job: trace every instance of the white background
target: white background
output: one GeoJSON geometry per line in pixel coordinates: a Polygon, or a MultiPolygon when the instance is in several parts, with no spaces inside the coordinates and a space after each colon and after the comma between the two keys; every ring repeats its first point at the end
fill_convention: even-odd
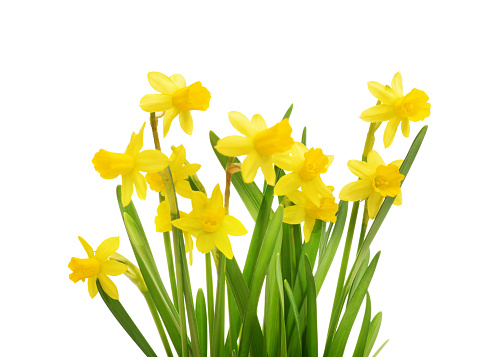
{"type": "MultiPolygon", "coordinates": [[[[133,131],[138,131],[148,115],[137,106],[142,95],[153,92],[145,78],[148,71],[183,74],[189,84],[199,80],[213,94],[208,112],[194,112],[194,135],[186,136],[175,121],[167,138],[160,144],[167,155],[172,144],[186,146],[189,161],[203,164],[199,174],[208,190],[224,182],[223,173],[210,148],[208,133],[211,128],[221,136],[236,134],[227,119],[227,111],[238,110],[250,117],[259,112],[271,126],[280,119],[289,105],[295,103],[291,121],[297,140],[304,125],[308,125],[308,146],[321,147],[326,153],[335,155],[335,162],[323,180],[339,189],[356,178],[346,169],[346,161],[360,158],[368,125],[357,117],[376,102],[365,86],[371,79],[388,85],[395,72],[402,72],[405,94],[413,88],[424,90],[430,97],[431,116],[422,123],[411,123],[411,138],[405,139],[399,131],[391,148],[383,150],[381,129],[375,147],[388,162],[403,157],[423,123],[429,125],[427,137],[403,187],[404,205],[393,208],[374,242],[372,252],[383,251],[370,289],[374,312],[383,311],[383,323],[375,348],[390,338],[381,356],[482,356],[481,253],[483,247],[481,229],[481,128],[482,74],[481,35],[483,28],[476,1],[434,1],[259,2],[255,3],[138,1],[17,1],[0,5],[1,60],[0,73],[1,223],[0,356],[67,356],[142,356],[99,298],[89,299],[86,283],[73,284],[68,278],[70,257],[85,257],[77,236],[81,235],[95,247],[104,239],[118,234],[121,238],[120,253],[133,258],[117,207],[115,187],[119,180],[102,180],[92,167],[92,156],[101,148],[122,153],[133,131]]],[[[114,278],[124,304],[160,356],[164,353],[143,299],[123,276],[114,278]]],[[[151,193],[145,202],[134,198],[168,287],[162,238],[153,230],[157,196],[151,193]]],[[[342,244],[333,269],[319,295],[319,349],[323,348],[342,244]]],[[[204,285],[204,258],[196,251],[191,272],[194,290],[204,285]]],[[[251,229],[254,225],[235,194],[230,211],[251,229]]],[[[233,249],[239,262],[243,262],[250,236],[232,238],[233,249]]],[[[145,148],[153,148],[152,138],[145,134],[145,148]]],[[[187,200],[182,200],[183,209],[190,209],[187,200]]]]}

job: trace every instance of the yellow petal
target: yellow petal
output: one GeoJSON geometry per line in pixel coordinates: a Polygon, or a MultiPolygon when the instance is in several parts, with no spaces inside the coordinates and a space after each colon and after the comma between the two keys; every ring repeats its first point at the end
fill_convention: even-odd
{"type": "Polygon", "coordinates": [[[399,168],[400,168],[403,162],[402,158],[401,160],[396,160],[390,163],[391,166],[391,164],[396,166],[399,168]]]}
{"type": "Polygon", "coordinates": [[[265,158],[261,163],[261,169],[265,179],[267,181],[268,185],[274,186],[275,185],[276,175],[272,162],[267,158],[265,158]]]}
{"type": "Polygon", "coordinates": [[[189,175],[194,175],[201,167],[201,165],[197,164],[187,164],[189,165],[185,165],[177,170],[175,171],[177,180],[182,180],[187,179],[189,175]]]}
{"type": "Polygon", "coordinates": [[[396,100],[397,98],[392,89],[389,88],[377,82],[371,81],[369,82],[368,83],[368,88],[372,95],[382,102],[384,104],[393,104],[396,100]]]}
{"type": "Polygon", "coordinates": [[[193,261],[193,241],[191,236],[192,235],[184,233],[185,243],[185,249],[189,254],[189,262],[190,266],[192,265],[193,261]]]}
{"type": "Polygon", "coordinates": [[[175,85],[176,86],[176,90],[182,89],[182,88],[186,87],[186,83],[185,79],[182,75],[178,74],[173,74],[175,75],[170,76],[170,78],[175,85]]]}
{"type": "Polygon", "coordinates": [[[405,118],[404,117],[401,121],[401,129],[403,134],[406,138],[409,137],[410,131],[409,119],[405,118]]]}
{"type": "Polygon", "coordinates": [[[143,144],[143,137],[145,125],[147,123],[143,123],[142,127],[138,133],[133,132],[131,136],[130,142],[127,147],[125,153],[134,156],[139,153],[139,152],[142,148],[143,144]]]}
{"type": "Polygon", "coordinates": [[[381,165],[385,165],[385,164],[381,156],[374,150],[370,151],[372,152],[369,152],[367,159],[368,164],[374,169],[381,165]]]}
{"type": "Polygon", "coordinates": [[[229,215],[225,215],[222,226],[224,230],[225,230],[227,234],[235,236],[242,236],[248,233],[246,229],[240,221],[234,217],[229,215]]]}
{"type": "Polygon", "coordinates": [[[272,155],[272,160],[275,165],[284,170],[291,171],[298,171],[298,169],[301,163],[300,161],[302,161],[302,165],[303,163],[303,158],[302,160],[297,160],[292,156],[291,156],[287,153],[279,154],[281,153],[276,153],[272,155]]]}
{"type": "Polygon", "coordinates": [[[212,250],[215,245],[215,244],[213,240],[213,233],[209,233],[201,232],[196,238],[196,246],[199,251],[204,254],[208,253],[212,250]]]}
{"type": "Polygon", "coordinates": [[[299,161],[305,161],[305,154],[308,150],[308,148],[303,144],[299,142],[295,142],[292,147],[291,149],[294,160],[298,162],[299,161]]]}
{"type": "Polygon", "coordinates": [[[375,173],[375,172],[374,168],[370,166],[367,162],[357,161],[359,160],[349,160],[347,165],[350,171],[357,176],[363,179],[370,179],[375,173]]]}
{"type": "Polygon", "coordinates": [[[401,193],[397,195],[393,203],[393,205],[394,205],[398,206],[402,204],[402,193],[401,193]]]}
{"type": "Polygon", "coordinates": [[[296,205],[298,205],[304,207],[307,205],[308,198],[306,196],[303,192],[299,191],[293,191],[293,192],[287,195],[287,198],[296,205]]]}
{"type": "Polygon", "coordinates": [[[251,138],[239,136],[229,136],[219,140],[218,141],[215,147],[216,150],[223,155],[227,156],[232,157],[243,155],[245,155],[252,151],[254,147],[253,141],[251,138]]]}
{"type": "Polygon", "coordinates": [[[391,83],[391,87],[397,97],[403,97],[403,92],[402,77],[399,71],[394,76],[391,83]]]}
{"type": "Polygon", "coordinates": [[[178,147],[174,148],[172,153],[170,157],[170,167],[172,171],[181,168],[184,164],[186,160],[186,150],[183,145],[179,145],[178,147]]]}
{"type": "Polygon", "coordinates": [[[137,195],[140,199],[144,200],[146,197],[147,189],[147,185],[145,177],[140,173],[138,172],[134,172],[130,174],[133,181],[134,185],[136,189],[137,195]]]}
{"type": "Polygon", "coordinates": [[[260,131],[267,129],[267,127],[266,123],[264,119],[261,115],[257,114],[256,114],[252,117],[251,122],[257,132],[260,131]]]}
{"type": "Polygon", "coordinates": [[[127,206],[131,201],[132,195],[134,190],[133,186],[133,182],[131,176],[129,175],[122,175],[121,197],[121,199],[123,206],[127,206]]]}
{"type": "Polygon", "coordinates": [[[156,231],[161,233],[170,231],[172,230],[171,221],[170,210],[168,201],[165,200],[160,203],[157,209],[157,216],[155,217],[155,221],[156,231]]]}
{"type": "Polygon", "coordinates": [[[370,180],[360,180],[350,183],[343,187],[339,195],[339,199],[346,201],[358,201],[366,199],[370,195],[373,190],[372,185],[370,180]]]}
{"type": "Polygon", "coordinates": [[[219,184],[217,184],[213,189],[211,198],[209,199],[207,209],[209,209],[215,211],[219,209],[221,207],[223,207],[223,195],[219,184]]]}
{"type": "Polygon", "coordinates": [[[127,265],[123,263],[117,261],[111,260],[107,260],[101,264],[101,273],[103,273],[107,275],[116,276],[117,276],[126,272],[127,270],[127,265]]]}
{"type": "Polygon", "coordinates": [[[173,94],[177,89],[177,88],[174,82],[167,76],[161,73],[157,72],[149,72],[148,75],[148,81],[152,88],[161,93],[168,94],[173,94]]]}
{"type": "Polygon", "coordinates": [[[194,212],[198,212],[204,210],[205,206],[206,205],[208,201],[207,196],[203,192],[197,191],[193,191],[192,195],[191,200],[193,211],[194,212]]]}
{"type": "Polygon", "coordinates": [[[317,176],[312,180],[308,182],[303,182],[302,185],[302,190],[303,192],[305,187],[306,191],[305,194],[309,197],[309,199],[317,204],[318,202],[318,194],[322,196],[323,197],[331,197],[333,196],[332,192],[334,187],[325,185],[320,176],[317,176]],[[307,189],[308,186],[311,186],[315,188],[316,192],[317,193],[312,196],[308,196],[309,195],[307,189]]]}
{"type": "Polygon", "coordinates": [[[297,205],[292,205],[294,206],[289,206],[284,208],[283,215],[283,222],[289,224],[298,224],[304,221],[306,216],[305,208],[301,206],[297,205]]]}
{"type": "Polygon", "coordinates": [[[302,181],[298,173],[293,172],[285,175],[280,178],[277,183],[274,190],[274,193],[279,196],[288,195],[295,191],[301,186],[302,182],[302,181]]]}
{"type": "Polygon", "coordinates": [[[375,219],[383,201],[383,197],[378,193],[374,191],[369,195],[367,203],[368,211],[368,214],[370,219],[375,219]]]}
{"type": "Polygon", "coordinates": [[[192,216],[186,216],[188,217],[178,219],[173,221],[172,220],[172,225],[183,231],[192,233],[191,232],[195,233],[201,230],[202,230],[201,221],[200,219],[192,216]]]}
{"type": "Polygon", "coordinates": [[[112,299],[119,300],[119,295],[118,290],[116,286],[112,280],[106,275],[103,273],[99,273],[98,278],[102,288],[106,294],[110,296],[112,299]]]}
{"type": "Polygon", "coordinates": [[[175,187],[176,192],[181,196],[185,198],[191,198],[193,190],[192,190],[190,185],[188,181],[184,180],[181,180],[176,182],[175,187]]]}
{"type": "Polygon", "coordinates": [[[103,241],[98,247],[95,253],[95,258],[100,261],[102,262],[104,261],[113,253],[119,248],[120,242],[119,237],[112,237],[103,241]]]}
{"type": "Polygon", "coordinates": [[[94,253],[92,248],[82,237],[78,236],[78,238],[86,252],[89,258],[94,258],[94,253]]]}
{"type": "Polygon", "coordinates": [[[98,291],[96,281],[97,283],[97,277],[92,277],[88,278],[88,291],[91,298],[93,298],[97,295],[98,291]]]}
{"type": "Polygon", "coordinates": [[[158,150],[145,150],[137,154],[135,158],[135,169],[139,171],[150,173],[156,173],[161,171],[165,169],[169,164],[169,160],[167,156],[158,150]]]}
{"type": "Polygon", "coordinates": [[[246,116],[239,112],[235,111],[230,111],[228,115],[230,122],[234,128],[242,134],[248,137],[249,137],[253,136],[256,132],[253,125],[250,122],[246,116]]]}
{"type": "Polygon", "coordinates": [[[180,112],[179,109],[175,108],[171,108],[173,109],[169,109],[165,114],[163,118],[163,136],[166,137],[166,136],[169,131],[172,121],[177,117],[180,112]]]}
{"type": "Polygon", "coordinates": [[[171,95],[163,94],[148,94],[142,97],[140,102],[140,106],[143,111],[150,112],[156,112],[165,111],[173,108],[173,104],[171,95]]]}
{"type": "Polygon", "coordinates": [[[192,116],[190,112],[191,111],[180,111],[179,118],[179,122],[182,129],[186,134],[191,135],[193,131],[193,123],[192,116]]]}
{"type": "Polygon", "coordinates": [[[257,173],[259,167],[261,166],[262,160],[261,156],[255,151],[251,151],[244,160],[242,164],[242,176],[245,183],[252,183],[257,173]]]}
{"type": "Polygon", "coordinates": [[[225,233],[221,230],[219,230],[211,234],[213,234],[213,240],[216,247],[225,255],[227,259],[232,259],[233,257],[233,253],[231,244],[229,239],[226,233],[225,233]]]}
{"type": "Polygon", "coordinates": [[[367,122],[376,123],[385,121],[390,120],[396,116],[394,112],[394,108],[392,105],[380,104],[382,105],[377,105],[363,111],[360,116],[361,119],[367,122]]]}
{"type": "Polygon", "coordinates": [[[385,148],[388,148],[392,143],[394,139],[398,127],[401,120],[398,116],[395,118],[391,119],[388,123],[384,132],[383,140],[384,142],[385,148]]]}
{"type": "Polygon", "coordinates": [[[304,235],[304,239],[305,243],[309,242],[315,223],[315,218],[307,216],[304,223],[303,231],[304,235]]]}

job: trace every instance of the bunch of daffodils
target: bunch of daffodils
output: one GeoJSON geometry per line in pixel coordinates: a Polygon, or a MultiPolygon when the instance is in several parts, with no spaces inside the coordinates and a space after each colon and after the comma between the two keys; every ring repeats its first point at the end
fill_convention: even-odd
{"type": "Polygon", "coordinates": [[[410,137],[409,122],[423,121],[430,113],[428,97],[422,90],[414,89],[404,96],[401,73],[395,74],[389,86],[369,81],[368,89],[378,100],[377,105],[363,111],[359,118],[370,123],[361,160],[348,160],[347,167],[358,179],[343,185],[327,185],[324,176],[334,160],[334,155],[327,155],[318,142],[315,147],[307,146],[306,138],[310,131],[305,128],[299,142],[290,125],[292,105],[280,120],[266,120],[258,113],[249,118],[238,111],[228,112],[228,119],[239,134],[220,138],[210,131],[210,140],[216,159],[220,162],[219,181],[209,197],[198,174],[203,166],[187,161],[188,153],[182,144],[172,148],[169,159],[162,151],[158,131],[158,119],[162,118],[164,137],[168,134],[173,120],[178,117],[182,130],[190,136],[193,132],[192,110],[207,111],[212,95],[199,81],[187,86],[183,76],[149,72],[148,83],[160,94],[146,94],[140,101],[141,109],[150,113],[150,125],[153,133],[154,149],[142,150],[145,122],[138,133],[133,133],[124,153],[115,153],[101,149],[92,158],[94,169],[104,179],[122,178],[116,194],[121,216],[127,233],[123,238],[122,249],[133,248],[135,263],[118,253],[120,237],[104,239],[95,251],[83,238],[79,238],[88,258],[72,258],[67,267],[73,272],[68,276],[74,283],[87,280],[87,289],[91,299],[99,294],[117,320],[146,356],[242,357],[315,356],[333,357],[378,355],[387,341],[372,353],[381,324],[381,312],[372,316],[369,289],[381,252],[371,256],[370,246],[391,207],[402,203],[401,187],[422,143],[428,126],[423,127],[415,138],[405,158],[392,158],[386,166],[383,156],[373,149],[377,131],[383,121],[388,121],[381,140],[386,148],[394,141],[399,124],[404,137],[410,137]],[[144,297],[165,350],[156,353],[142,333],[151,326],[139,327],[121,303],[119,291],[110,276],[125,275],[144,297]],[[318,331],[317,296],[333,263],[336,251],[344,245],[328,331],[318,331]],[[159,206],[149,219],[154,220],[156,232],[146,234],[132,199],[134,188],[139,199],[144,200],[149,192],[159,198],[159,206]],[[244,224],[229,211],[231,185],[235,188],[256,224],[250,238],[244,224]],[[200,269],[203,262],[195,256],[203,253],[207,287],[192,295],[190,269],[200,269]],[[233,236],[242,236],[250,247],[243,266],[235,258],[241,258],[230,242],[233,236]],[[163,238],[167,261],[155,261],[149,242],[163,238]],[[351,333],[358,334],[355,350],[349,351],[346,346],[351,333]],[[365,300],[365,310],[362,326],[355,326],[355,319],[365,300]],[[180,211],[178,203],[187,200],[193,209],[188,213],[180,211]],[[353,241],[358,215],[361,219],[359,240],[353,241]],[[254,181],[259,171],[265,180],[262,190],[254,181]],[[168,266],[168,280],[159,273],[158,265],[168,266]],[[352,248],[356,254],[352,262],[349,258],[352,248]],[[261,291],[265,283],[265,293],[261,302],[261,291]]]}

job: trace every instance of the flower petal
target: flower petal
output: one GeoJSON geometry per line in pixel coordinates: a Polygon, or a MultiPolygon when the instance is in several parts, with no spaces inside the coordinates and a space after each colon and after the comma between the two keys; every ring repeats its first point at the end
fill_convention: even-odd
{"type": "Polygon", "coordinates": [[[253,125],[257,132],[267,129],[267,126],[265,121],[263,117],[259,114],[256,114],[252,117],[251,121],[252,125],[253,125]]]}
{"type": "Polygon", "coordinates": [[[261,165],[262,161],[262,158],[255,150],[250,153],[247,156],[244,160],[242,164],[242,176],[245,183],[252,183],[257,173],[258,169],[261,165]]]}
{"type": "Polygon", "coordinates": [[[106,260],[108,261],[103,262],[101,266],[101,273],[105,273],[104,274],[113,276],[117,276],[126,272],[128,268],[126,264],[117,261],[111,260],[106,260]]]}
{"type": "Polygon", "coordinates": [[[384,134],[383,139],[385,148],[388,148],[392,143],[394,139],[398,127],[401,120],[401,118],[397,117],[395,117],[389,121],[384,132],[384,134]]]}
{"type": "Polygon", "coordinates": [[[119,248],[120,242],[119,237],[112,237],[103,241],[98,247],[95,253],[95,258],[100,261],[102,262],[104,261],[113,253],[119,248]]]}
{"type": "Polygon", "coordinates": [[[304,221],[306,217],[305,207],[297,205],[292,205],[294,206],[289,206],[284,208],[283,215],[283,222],[289,224],[298,224],[304,221]]]}
{"type": "Polygon", "coordinates": [[[223,195],[219,184],[217,184],[213,189],[211,198],[208,201],[208,206],[207,208],[211,210],[216,211],[221,207],[223,207],[224,202],[223,201],[223,195]]]}
{"type": "Polygon", "coordinates": [[[143,111],[150,112],[159,112],[168,110],[173,108],[172,96],[165,94],[148,94],[143,96],[140,102],[140,106],[143,111]]]}
{"type": "Polygon", "coordinates": [[[179,122],[182,129],[186,134],[191,135],[193,131],[193,123],[192,116],[190,112],[191,111],[180,111],[179,118],[179,122]]]}
{"type": "Polygon", "coordinates": [[[170,157],[170,164],[169,164],[172,171],[176,170],[182,167],[184,164],[186,160],[186,150],[183,145],[179,145],[179,146],[174,148],[172,153],[170,157]]]}
{"type": "Polygon", "coordinates": [[[176,182],[175,187],[176,192],[181,196],[185,198],[191,198],[193,190],[192,190],[190,185],[188,181],[184,180],[181,180],[176,182]]]}
{"type": "Polygon", "coordinates": [[[385,121],[390,120],[396,116],[394,112],[394,108],[392,105],[380,104],[382,105],[377,105],[363,111],[360,116],[361,119],[367,122],[376,123],[385,121]]]}
{"type": "Polygon", "coordinates": [[[375,219],[383,201],[383,197],[377,192],[373,191],[369,196],[367,201],[368,213],[370,219],[375,219]]]}
{"type": "Polygon", "coordinates": [[[170,76],[171,81],[175,84],[176,88],[176,90],[182,89],[182,88],[186,87],[186,83],[185,79],[182,75],[178,74],[172,74],[174,75],[170,76]]]}
{"type": "Polygon", "coordinates": [[[275,195],[281,196],[290,194],[298,189],[302,185],[302,181],[298,173],[292,172],[281,177],[278,181],[275,187],[274,191],[275,195]]]}
{"type": "Polygon", "coordinates": [[[168,94],[173,94],[177,89],[177,88],[174,82],[167,76],[161,73],[157,72],[149,72],[148,75],[148,81],[152,88],[161,93],[168,94]]]}
{"type": "Polygon", "coordinates": [[[78,238],[80,242],[85,250],[89,258],[94,258],[94,253],[93,249],[82,237],[78,236],[78,238]]]}
{"type": "Polygon", "coordinates": [[[170,231],[172,230],[171,219],[169,204],[167,200],[161,202],[158,206],[157,211],[157,216],[155,217],[155,221],[156,231],[161,233],[170,231]]]}
{"type": "Polygon", "coordinates": [[[393,205],[394,205],[398,206],[402,204],[402,193],[401,193],[397,195],[393,203],[393,205]]]}
{"type": "Polygon", "coordinates": [[[200,232],[196,238],[196,246],[199,251],[204,254],[208,253],[212,250],[215,245],[213,238],[212,233],[200,232]]]}
{"type": "Polygon", "coordinates": [[[391,164],[397,166],[399,168],[400,168],[403,162],[403,161],[401,158],[400,160],[396,160],[390,163],[391,164]]]}
{"type": "Polygon", "coordinates": [[[202,230],[201,221],[200,219],[189,215],[186,217],[182,218],[172,221],[172,225],[183,231],[192,233],[191,232],[195,233],[201,230],[202,230]]]}
{"type": "Polygon", "coordinates": [[[367,161],[370,166],[374,169],[381,165],[385,165],[385,164],[381,156],[374,150],[373,150],[371,151],[370,151],[367,157],[367,161]]]}
{"type": "Polygon", "coordinates": [[[347,165],[350,171],[354,174],[360,178],[365,179],[370,179],[375,173],[375,171],[373,167],[372,167],[366,162],[355,160],[349,160],[347,165]]]}
{"type": "Polygon", "coordinates": [[[213,233],[213,240],[216,247],[225,255],[227,259],[232,259],[233,257],[233,253],[231,244],[229,239],[226,233],[221,230],[219,230],[213,233]]]}
{"type": "Polygon", "coordinates": [[[374,81],[370,81],[369,83],[368,81],[368,88],[372,95],[382,102],[384,104],[392,104],[396,101],[397,97],[392,89],[379,83],[374,81]]]}
{"type": "Polygon", "coordinates": [[[198,212],[203,210],[206,205],[208,200],[206,194],[202,192],[198,191],[193,191],[192,195],[191,200],[193,211],[197,213],[198,212]]]}
{"type": "Polygon", "coordinates": [[[287,195],[287,198],[296,205],[303,206],[301,207],[306,207],[308,200],[308,199],[304,193],[300,191],[293,191],[293,192],[287,195]]]}
{"type": "Polygon", "coordinates": [[[201,164],[187,164],[189,165],[184,165],[184,166],[175,171],[177,180],[182,180],[187,179],[189,175],[193,175],[201,168],[201,164]]]}
{"type": "Polygon", "coordinates": [[[132,172],[130,175],[136,189],[137,195],[141,200],[145,200],[147,191],[147,185],[145,177],[139,172],[132,172]]]}
{"type": "Polygon", "coordinates": [[[264,158],[261,162],[261,169],[265,179],[268,184],[269,185],[273,186],[275,185],[276,175],[275,170],[272,163],[268,158],[264,158]]]}
{"type": "Polygon", "coordinates": [[[248,137],[252,137],[256,132],[254,129],[254,127],[247,117],[241,113],[236,111],[232,111],[228,113],[228,115],[230,122],[235,129],[242,134],[248,137]]]}
{"type": "Polygon", "coordinates": [[[401,130],[405,138],[409,137],[410,131],[409,119],[405,118],[404,117],[401,121],[401,130]]]}
{"type": "Polygon", "coordinates": [[[248,232],[241,222],[236,218],[232,216],[228,215],[225,215],[222,226],[224,230],[225,230],[227,234],[235,236],[242,236],[248,233],[248,232]]]}
{"type": "Polygon", "coordinates": [[[227,156],[232,157],[243,155],[245,155],[252,151],[254,147],[253,141],[251,138],[239,136],[229,136],[219,140],[218,141],[215,147],[216,150],[223,155],[227,156]]]}
{"type": "Polygon", "coordinates": [[[188,254],[189,252],[189,262],[190,266],[192,265],[193,261],[193,240],[191,235],[186,233],[184,234],[185,242],[185,249],[188,254]]]}
{"type": "Polygon", "coordinates": [[[134,190],[133,183],[132,179],[130,175],[122,175],[121,195],[121,199],[123,206],[127,206],[131,201],[132,195],[134,190]]]}
{"type": "Polygon", "coordinates": [[[391,83],[391,87],[397,97],[403,97],[403,92],[402,77],[399,71],[394,76],[391,83]]]}
{"type": "Polygon", "coordinates": [[[343,187],[339,195],[339,199],[346,201],[358,201],[366,199],[370,195],[373,190],[372,185],[370,180],[360,180],[350,183],[343,187]]]}
{"type": "Polygon", "coordinates": [[[279,153],[274,153],[276,154],[272,154],[272,160],[275,165],[284,170],[291,171],[297,171],[300,164],[300,162],[298,161],[292,156],[286,153],[281,154],[279,153]]]}
{"type": "Polygon", "coordinates": [[[171,108],[173,109],[168,109],[163,118],[163,136],[166,137],[166,136],[169,131],[172,121],[177,117],[180,112],[179,109],[175,108],[171,108]]]}
{"type": "Polygon", "coordinates": [[[119,300],[119,295],[118,290],[116,286],[112,280],[105,274],[103,273],[98,274],[98,278],[102,288],[106,294],[110,296],[112,299],[119,300]]]}
{"type": "Polygon", "coordinates": [[[93,298],[97,295],[98,291],[97,284],[96,285],[97,279],[97,277],[91,277],[89,278],[88,279],[88,291],[91,298],[93,298]]]}
{"type": "Polygon", "coordinates": [[[163,170],[168,166],[169,162],[168,157],[159,150],[145,150],[137,154],[135,158],[135,170],[141,171],[149,173],[155,173],[159,172],[163,170]]]}
{"type": "Polygon", "coordinates": [[[130,142],[127,147],[125,153],[128,154],[133,155],[133,156],[139,153],[139,152],[142,148],[143,144],[143,137],[145,125],[147,123],[143,123],[142,127],[138,133],[133,132],[131,136],[130,142]]]}
{"type": "Polygon", "coordinates": [[[304,241],[305,243],[309,242],[315,223],[315,218],[308,216],[307,216],[305,221],[303,229],[304,237],[304,241]]]}

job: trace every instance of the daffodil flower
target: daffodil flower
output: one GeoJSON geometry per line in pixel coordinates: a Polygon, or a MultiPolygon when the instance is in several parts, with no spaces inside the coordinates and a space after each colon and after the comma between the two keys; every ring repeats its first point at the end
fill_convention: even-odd
{"type": "MultiPolygon", "coordinates": [[[[187,182],[188,176],[193,175],[202,167],[198,164],[185,164],[186,156],[186,151],[183,145],[181,145],[176,148],[174,148],[169,160],[169,165],[176,192],[181,196],[187,198],[191,197],[192,190],[188,180],[187,182]]],[[[152,174],[147,174],[146,177],[147,182],[152,190],[159,192],[164,196],[167,195],[162,177],[157,173],[152,174]]]]}
{"type": "Polygon", "coordinates": [[[172,224],[184,232],[187,232],[196,238],[196,245],[198,250],[202,253],[209,253],[215,246],[229,259],[233,259],[233,253],[231,244],[228,235],[239,236],[245,235],[247,231],[241,222],[234,217],[226,214],[223,205],[223,198],[219,184],[213,190],[211,198],[209,198],[203,193],[198,191],[194,191],[191,198],[193,211],[185,217],[173,221],[172,224]]]}
{"type": "Polygon", "coordinates": [[[325,196],[317,195],[316,203],[301,191],[295,191],[287,195],[287,198],[295,204],[284,208],[283,222],[290,224],[299,224],[304,222],[303,230],[304,236],[304,242],[308,242],[312,233],[317,218],[318,219],[327,222],[331,222],[335,223],[336,219],[335,215],[338,210],[338,206],[335,202],[334,196],[327,197],[325,196]]]}
{"type": "Polygon", "coordinates": [[[386,166],[381,156],[374,150],[368,153],[367,162],[355,160],[348,160],[348,167],[351,172],[360,178],[360,180],[350,183],[343,187],[339,195],[340,199],[346,201],[358,201],[367,199],[367,206],[369,218],[374,219],[376,216],[382,204],[383,200],[386,196],[396,197],[394,204],[399,206],[402,202],[401,189],[401,182],[405,177],[398,172],[403,160],[397,160],[392,162],[386,166]]]}
{"type": "Polygon", "coordinates": [[[184,77],[179,74],[175,74],[170,77],[158,72],[150,72],[148,75],[148,80],[151,87],[162,94],[148,94],[143,97],[140,102],[140,107],[147,112],[155,112],[166,111],[163,120],[163,133],[166,137],[172,122],[179,114],[179,123],[184,132],[191,135],[193,130],[193,122],[190,110],[199,110],[206,111],[209,106],[211,94],[199,81],[187,86],[184,77]]]}
{"type": "Polygon", "coordinates": [[[245,183],[252,183],[260,167],[268,184],[273,186],[275,185],[276,175],[273,165],[274,159],[283,155],[287,156],[294,142],[293,138],[291,137],[292,129],[287,118],[272,127],[268,128],[262,116],[258,114],[254,115],[250,122],[244,114],[234,111],[228,113],[229,119],[231,123],[245,137],[239,136],[229,136],[219,140],[215,147],[217,151],[223,155],[232,157],[236,156],[247,155],[242,164],[242,177],[245,183]]]}
{"type": "Polygon", "coordinates": [[[169,160],[160,150],[147,150],[140,152],[143,145],[143,134],[145,122],[138,134],[133,133],[129,145],[124,153],[113,153],[102,149],[96,153],[92,161],[95,169],[103,179],[113,179],[121,175],[122,179],[121,193],[122,203],[125,207],[131,202],[131,198],[134,190],[133,185],[136,189],[137,194],[139,198],[144,200],[146,197],[147,186],[145,177],[140,172],[154,173],[163,170],[168,166],[169,160]]]}
{"type": "Polygon", "coordinates": [[[118,237],[109,238],[102,242],[94,253],[92,247],[79,235],[79,239],[87,254],[88,258],[82,259],[73,257],[67,266],[73,271],[68,277],[75,283],[80,280],[84,281],[88,278],[88,291],[91,298],[94,298],[98,292],[96,282],[99,281],[103,290],[113,299],[119,300],[119,294],[116,286],[107,275],[116,276],[125,273],[128,269],[126,265],[118,261],[108,260],[109,256],[115,252],[119,247],[120,242],[118,237]]]}
{"type": "Polygon", "coordinates": [[[287,195],[295,191],[300,187],[307,197],[317,204],[319,194],[325,197],[332,197],[332,192],[323,182],[320,175],[326,172],[328,168],[334,159],[333,155],[325,155],[320,148],[318,149],[311,148],[310,151],[303,143],[295,143],[292,148],[292,156],[280,157],[275,159],[275,164],[285,170],[292,171],[292,173],[287,174],[280,178],[275,187],[274,193],[280,196],[287,195]]]}
{"type": "MultiPolygon", "coordinates": [[[[155,217],[155,221],[156,231],[162,233],[172,231],[172,227],[170,209],[168,201],[165,200],[160,203],[157,209],[157,216],[155,217]]],[[[190,265],[192,265],[193,259],[193,242],[191,234],[188,232],[182,231],[185,239],[185,249],[188,254],[189,252],[189,259],[190,265]]],[[[179,211],[181,219],[188,216],[185,212],[179,211]]]]}
{"type": "Polygon", "coordinates": [[[404,136],[408,137],[410,133],[409,121],[415,122],[425,120],[430,114],[430,103],[426,103],[429,99],[425,92],[417,89],[413,89],[407,94],[403,96],[402,77],[399,72],[394,75],[390,88],[374,81],[368,82],[369,91],[383,104],[374,106],[362,112],[360,118],[365,121],[373,123],[388,121],[384,134],[383,140],[386,148],[390,146],[393,141],[400,122],[401,124],[401,130],[404,136]]]}

